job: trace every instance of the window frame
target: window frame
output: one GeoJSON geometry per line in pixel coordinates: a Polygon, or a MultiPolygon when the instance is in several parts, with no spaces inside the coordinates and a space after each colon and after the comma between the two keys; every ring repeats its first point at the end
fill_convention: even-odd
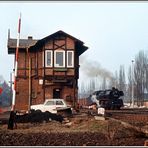
{"type": "Polygon", "coordinates": [[[45,50],[45,67],[53,67],[53,51],[51,50],[45,50]],[[50,52],[51,54],[51,65],[48,65],[47,62],[47,53],[50,52]]]}
{"type": "Polygon", "coordinates": [[[63,50],[55,50],[54,53],[54,67],[59,68],[65,68],[65,51],[63,50]],[[62,52],[63,54],[63,66],[60,66],[56,64],[56,55],[58,54],[55,54],[59,52],[62,52]]]}
{"type": "Polygon", "coordinates": [[[73,68],[74,66],[74,51],[67,51],[67,67],[69,68],[73,68]],[[68,53],[72,53],[72,66],[70,65],[68,65],[68,57],[69,59],[68,53]]]}

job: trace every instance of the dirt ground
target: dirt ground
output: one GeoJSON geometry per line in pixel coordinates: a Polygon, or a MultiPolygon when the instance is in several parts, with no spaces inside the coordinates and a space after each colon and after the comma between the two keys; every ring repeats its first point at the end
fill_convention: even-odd
{"type": "Polygon", "coordinates": [[[147,135],[140,131],[138,131],[134,128],[122,123],[111,119],[101,120],[96,120],[94,117],[85,115],[83,116],[78,116],[67,119],[64,123],[62,123],[55,121],[50,121],[46,123],[45,122],[41,123],[17,123],[17,129],[12,130],[8,130],[7,128],[7,124],[0,125],[0,145],[3,146],[144,146],[144,142],[148,139],[147,135]]]}

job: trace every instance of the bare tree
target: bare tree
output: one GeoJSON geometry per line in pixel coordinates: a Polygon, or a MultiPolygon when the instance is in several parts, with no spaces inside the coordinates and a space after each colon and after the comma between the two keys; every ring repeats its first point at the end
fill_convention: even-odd
{"type": "Polygon", "coordinates": [[[116,70],[115,73],[115,87],[118,88],[119,88],[118,76],[118,72],[116,70]]]}
{"type": "Polygon", "coordinates": [[[108,83],[109,88],[116,87],[116,78],[114,76],[111,80],[110,78],[109,85],[108,83]]]}
{"type": "Polygon", "coordinates": [[[148,70],[147,72],[148,59],[147,55],[143,52],[145,51],[140,51],[136,57],[135,58],[134,74],[135,86],[135,91],[133,91],[137,93],[135,95],[137,99],[137,104],[138,106],[143,105],[144,97],[144,91],[147,90],[148,90],[148,83],[147,85],[148,81],[147,79],[148,77],[148,70]]]}
{"type": "Polygon", "coordinates": [[[126,84],[125,79],[125,75],[124,66],[122,65],[120,65],[119,76],[119,82],[118,80],[119,84],[119,89],[125,92],[126,90],[125,86],[126,84]]]}
{"type": "Polygon", "coordinates": [[[83,98],[85,94],[85,90],[86,92],[83,80],[80,85],[79,95],[81,99],[82,98],[83,98]]]}
{"type": "Polygon", "coordinates": [[[95,90],[95,80],[93,79],[91,79],[89,84],[90,88],[90,93],[94,92],[95,90]]]}
{"type": "Polygon", "coordinates": [[[106,81],[106,77],[103,77],[102,86],[103,91],[105,89],[106,89],[107,86],[106,81]]]}

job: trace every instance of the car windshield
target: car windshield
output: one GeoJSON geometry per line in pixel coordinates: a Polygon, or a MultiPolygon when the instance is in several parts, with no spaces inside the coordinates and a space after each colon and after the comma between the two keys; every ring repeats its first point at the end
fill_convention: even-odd
{"type": "Polygon", "coordinates": [[[45,105],[54,105],[54,101],[47,101],[45,105]]]}

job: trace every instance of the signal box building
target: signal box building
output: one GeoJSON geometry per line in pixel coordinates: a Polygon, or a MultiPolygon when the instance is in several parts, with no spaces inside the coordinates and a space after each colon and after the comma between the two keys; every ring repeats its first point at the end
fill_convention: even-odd
{"type": "MultiPolygon", "coordinates": [[[[29,110],[30,105],[43,103],[46,99],[57,98],[61,98],[67,101],[66,102],[74,107],[76,106],[78,97],[78,90],[79,68],[79,56],[85,52],[88,48],[84,44],[83,42],[76,38],[62,31],[58,31],[40,40],[35,40],[31,37],[28,37],[28,39],[20,39],[19,46],[18,63],[18,67],[16,81],[16,93],[15,110],[29,110]]],[[[8,40],[8,54],[11,54],[15,56],[17,41],[17,39],[12,39],[9,35],[8,40]]]]}

